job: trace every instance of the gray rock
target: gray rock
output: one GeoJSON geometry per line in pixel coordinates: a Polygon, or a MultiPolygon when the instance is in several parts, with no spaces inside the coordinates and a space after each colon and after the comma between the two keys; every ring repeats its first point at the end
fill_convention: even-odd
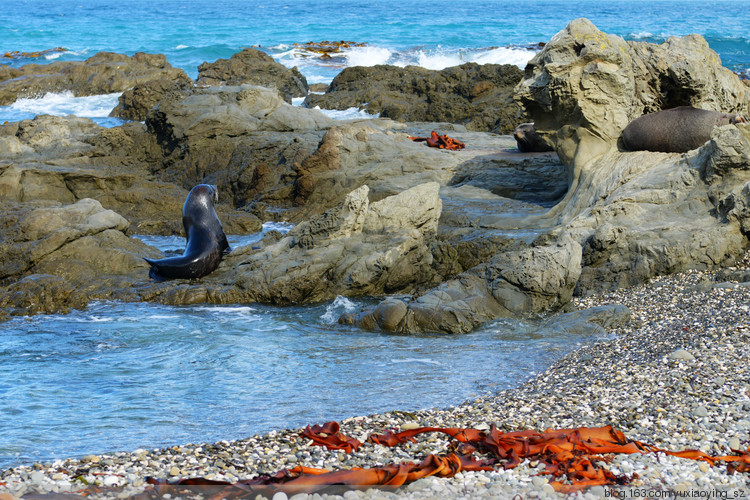
{"type": "Polygon", "coordinates": [[[460,66],[448,68],[438,71],[412,66],[406,68],[385,65],[346,68],[334,78],[325,94],[310,94],[305,101],[305,106],[341,110],[353,107],[364,109],[369,113],[396,120],[459,123],[471,130],[509,134],[521,120],[518,106],[512,102],[511,97],[514,86],[522,79],[522,71],[514,65],[506,65],[466,63],[460,66]]]}
{"type": "MultiPolygon", "coordinates": [[[[547,246],[540,246],[496,255],[489,263],[477,266],[408,303],[408,311],[401,321],[390,331],[405,333],[425,332],[466,333],[482,323],[499,317],[541,313],[553,311],[569,301],[580,271],[581,247],[573,241],[568,239],[560,243],[547,246]]],[[[390,308],[391,304],[387,302],[363,312],[354,319],[355,324],[364,325],[380,324],[371,318],[381,316],[381,308],[390,308]]]]}
{"type": "Polygon", "coordinates": [[[545,321],[538,330],[546,335],[564,334],[587,335],[602,334],[611,329],[625,325],[631,321],[631,315],[629,309],[621,304],[611,304],[557,315],[545,321]]]}
{"type": "Polygon", "coordinates": [[[43,65],[31,64],[15,68],[0,65],[0,105],[8,105],[23,97],[40,97],[49,92],[71,91],[75,96],[85,96],[121,92],[150,80],[191,81],[183,70],[172,67],[161,54],[148,54],[140,52],[130,56],[105,52],[100,52],[84,61],[62,62],[55,62],[43,65]]]}
{"type": "Polygon", "coordinates": [[[160,101],[167,93],[184,91],[192,88],[192,81],[183,79],[174,80],[164,79],[160,79],[140,83],[125,91],[118,99],[119,103],[110,113],[110,116],[115,117],[132,120],[145,121],[151,111],[157,106],[160,101]]]}
{"type": "Polygon", "coordinates": [[[400,194],[370,204],[367,196],[369,189],[363,186],[352,192],[342,205],[295,227],[280,240],[250,255],[244,255],[240,252],[230,254],[216,273],[216,281],[230,281],[256,301],[280,303],[298,303],[328,300],[340,295],[382,295],[407,291],[431,276],[429,241],[434,236],[441,205],[437,183],[428,183],[415,187],[400,194]],[[390,220],[401,220],[400,225],[385,225],[390,220]],[[226,274],[222,274],[222,267],[228,268],[226,274]]]}
{"type": "Polygon", "coordinates": [[[668,358],[672,360],[692,361],[696,359],[691,353],[683,349],[678,349],[669,354],[668,358]]]}
{"type": "Polygon", "coordinates": [[[247,84],[277,89],[285,101],[291,104],[292,97],[305,97],[308,93],[308,86],[306,78],[295,68],[290,69],[279,63],[266,53],[252,48],[247,48],[233,55],[228,59],[220,59],[212,63],[205,62],[198,67],[198,77],[195,84],[199,86],[232,85],[240,85],[247,84]]]}

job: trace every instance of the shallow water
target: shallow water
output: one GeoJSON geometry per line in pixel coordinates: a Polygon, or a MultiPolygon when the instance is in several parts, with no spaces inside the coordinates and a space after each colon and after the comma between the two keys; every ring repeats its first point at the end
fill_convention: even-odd
{"type": "Polygon", "coordinates": [[[304,425],[394,409],[409,410],[456,404],[474,396],[513,386],[549,365],[552,361],[588,339],[571,336],[548,338],[531,323],[499,320],[467,336],[399,336],[355,330],[335,323],[340,314],[358,310],[365,302],[341,298],[317,306],[283,308],[258,305],[173,307],[153,304],[98,303],[72,314],[16,318],[3,325],[0,335],[0,409],[0,467],[92,453],[241,438],[276,428],[304,425]]]}

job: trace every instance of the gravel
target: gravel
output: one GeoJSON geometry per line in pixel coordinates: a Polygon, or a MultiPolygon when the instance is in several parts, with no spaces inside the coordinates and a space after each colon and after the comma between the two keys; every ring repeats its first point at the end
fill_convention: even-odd
{"type": "MultiPolygon", "coordinates": [[[[736,283],[747,275],[748,257],[736,268],[715,272],[689,272],[656,279],[642,286],[574,300],[579,310],[609,304],[622,304],[631,310],[632,322],[610,331],[606,339],[571,353],[522,386],[448,408],[409,412],[394,411],[383,414],[348,418],[341,422],[341,432],[363,441],[372,433],[423,426],[488,428],[494,422],[501,431],[611,425],[624,432],[627,437],[670,450],[699,449],[711,454],[729,454],[731,449],[750,449],[750,283],[736,283]]],[[[120,489],[94,494],[88,498],[122,498],[143,491],[148,476],[172,480],[185,477],[201,477],[235,482],[299,465],[332,469],[383,465],[396,461],[419,461],[428,454],[446,452],[449,440],[440,433],[418,435],[417,442],[390,448],[367,443],[350,455],[311,445],[299,436],[300,429],[275,431],[241,440],[175,446],[163,449],[122,452],[17,467],[0,472],[0,500],[33,492],[74,492],[93,484],[120,489]]],[[[728,474],[726,467],[655,453],[639,455],[615,455],[607,467],[617,474],[638,474],[629,486],[593,487],[576,495],[580,498],[620,497],[627,498],[686,496],[709,498],[750,498],[750,474],[728,474]]],[[[401,498],[510,498],[517,494],[524,498],[559,498],[536,463],[526,461],[516,469],[460,473],[449,479],[427,477],[395,491],[377,489],[347,492],[343,495],[293,495],[294,500],[326,498],[366,499],[401,498]]],[[[281,492],[273,500],[288,498],[281,492]]]]}

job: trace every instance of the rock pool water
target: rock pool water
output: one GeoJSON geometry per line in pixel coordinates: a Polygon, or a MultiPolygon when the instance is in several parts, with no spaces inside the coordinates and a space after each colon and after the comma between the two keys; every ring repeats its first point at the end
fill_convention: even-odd
{"type": "MultiPolygon", "coordinates": [[[[0,333],[0,469],[18,464],[111,451],[240,438],[278,428],[298,426],[395,409],[408,410],[457,404],[476,395],[515,386],[589,338],[570,335],[550,337],[534,322],[496,321],[467,336],[398,336],[358,330],[336,324],[340,314],[360,309],[367,301],[341,298],[315,306],[279,307],[256,305],[174,307],[147,303],[97,303],[69,314],[15,318],[3,324],[0,333]]],[[[185,243],[178,238],[142,237],[165,250],[177,250],[185,243]]],[[[234,246],[251,243],[254,238],[229,238],[234,246]]]]}

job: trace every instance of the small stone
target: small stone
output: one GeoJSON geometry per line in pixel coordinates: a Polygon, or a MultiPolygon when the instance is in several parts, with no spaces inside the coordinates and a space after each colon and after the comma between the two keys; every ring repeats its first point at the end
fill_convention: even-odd
{"type": "Polygon", "coordinates": [[[30,473],[30,480],[34,483],[41,483],[45,477],[43,472],[37,470],[30,473]]]}
{"type": "Polygon", "coordinates": [[[283,492],[278,492],[273,495],[272,500],[286,500],[288,499],[287,495],[283,492]]]}
{"type": "Polygon", "coordinates": [[[705,473],[708,472],[710,467],[708,463],[704,462],[701,461],[698,466],[701,471],[705,473]]]}
{"type": "Polygon", "coordinates": [[[735,437],[734,437],[729,440],[728,444],[731,449],[735,450],[739,450],[741,445],[739,438],[735,437]]]}
{"type": "Polygon", "coordinates": [[[669,354],[669,359],[676,360],[690,361],[695,360],[695,357],[689,352],[683,349],[678,349],[669,354]]]}
{"type": "Polygon", "coordinates": [[[118,483],[118,479],[116,476],[108,475],[110,476],[106,476],[103,480],[103,486],[107,487],[111,487],[116,485],[118,483]]]}
{"type": "Polygon", "coordinates": [[[177,467],[175,466],[171,468],[169,472],[170,476],[176,476],[180,475],[180,469],[177,467]]]}
{"type": "Polygon", "coordinates": [[[420,427],[420,424],[416,422],[404,422],[400,427],[403,431],[416,429],[420,427]]]}
{"type": "Polygon", "coordinates": [[[82,456],[81,461],[83,463],[97,463],[101,460],[99,456],[93,455],[87,455],[83,457],[82,456]]]}
{"type": "Polygon", "coordinates": [[[539,476],[533,476],[532,479],[532,484],[537,488],[539,488],[548,483],[547,479],[543,477],[539,476]]]}
{"type": "Polygon", "coordinates": [[[704,405],[699,405],[698,407],[693,410],[693,416],[698,417],[708,417],[708,412],[704,405]]]}

